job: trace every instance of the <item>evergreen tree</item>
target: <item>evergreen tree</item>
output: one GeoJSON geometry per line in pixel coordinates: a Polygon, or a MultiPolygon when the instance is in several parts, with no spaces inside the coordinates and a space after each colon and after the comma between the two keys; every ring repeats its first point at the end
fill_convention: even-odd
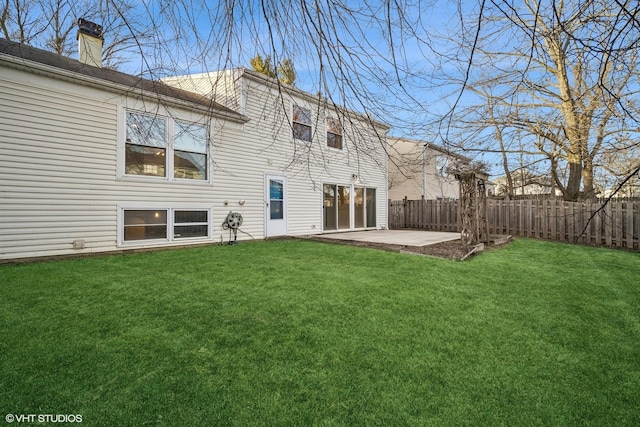
{"type": "Polygon", "coordinates": [[[256,54],[256,56],[250,59],[250,64],[253,70],[272,78],[277,78],[282,84],[294,85],[296,77],[296,74],[293,62],[290,58],[285,58],[279,65],[275,66],[272,63],[271,57],[268,55],[263,58],[261,54],[256,54]]]}

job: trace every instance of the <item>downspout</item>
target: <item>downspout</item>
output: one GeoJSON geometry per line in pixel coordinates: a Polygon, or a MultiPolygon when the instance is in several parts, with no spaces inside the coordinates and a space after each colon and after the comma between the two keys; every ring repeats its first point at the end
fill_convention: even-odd
{"type": "Polygon", "coordinates": [[[426,188],[427,190],[427,151],[429,148],[429,144],[428,142],[424,144],[424,146],[422,156],[422,195],[425,200],[427,196],[426,188]]]}

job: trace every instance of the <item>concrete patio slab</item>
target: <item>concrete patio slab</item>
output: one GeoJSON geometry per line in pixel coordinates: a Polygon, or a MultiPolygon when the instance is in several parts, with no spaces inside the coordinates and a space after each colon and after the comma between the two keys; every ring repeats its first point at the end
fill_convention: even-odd
{"type": "Polygon", "coordinates": [[[460,233],[456,232],[437,232],[409,230],[370,230],[368,231],[363,231],[328,233],[312,236],[315,238],[320,238],[357,241],[365,242],[412,246],[420,247],[442,242],[456,240],[460,238],[460,233]]]}

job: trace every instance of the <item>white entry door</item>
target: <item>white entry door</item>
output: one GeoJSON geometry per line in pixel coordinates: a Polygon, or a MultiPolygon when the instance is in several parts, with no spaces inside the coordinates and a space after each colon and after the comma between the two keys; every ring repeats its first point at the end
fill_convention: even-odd
{"type": "Polygon", "coordinates": [[[281,236],[287,234],[287,203],[286,196],[287,192],[286,181],[286,177],[274,175],[266,175],[265,180],[265,201],[266,237],[281,236]]]}

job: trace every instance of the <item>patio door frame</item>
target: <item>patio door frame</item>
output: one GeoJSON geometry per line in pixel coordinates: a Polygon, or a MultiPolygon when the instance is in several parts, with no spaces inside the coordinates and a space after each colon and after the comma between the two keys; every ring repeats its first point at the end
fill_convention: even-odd
{"type": "MultiPolygon", "coordinates": [[[[367,194],[368,190],[374,190],[377,198],[377,188],[372,186],[368,186],[360,184],[342,184],[331,182],[324,182],[322,185],[322,204],[323,208],[322,217],[322,232],[335,232],[373,229],[377,228],[377,216],[375,219],[376,224],[372,226],[367,225],[368,220],[367,203],[367,194]],[[338,204],[338,187],[345,187],[349,189],[349,228],[339,228],[340,220],[339,216],[340,214],[338,204]],[[326,184],[334,187],[334,196],[333,209],[335,213],[334,223],[336,228],[325,229],[326,220],[325,191],[326,184]],[[364,198],[363,203],[363,216],[362,220],[364,227],[356,227],[356,207],[355,205],[356,189],[362,189],[364,198]]],[[[374,205],[374,215],[377,210],[374,205]]]]}

